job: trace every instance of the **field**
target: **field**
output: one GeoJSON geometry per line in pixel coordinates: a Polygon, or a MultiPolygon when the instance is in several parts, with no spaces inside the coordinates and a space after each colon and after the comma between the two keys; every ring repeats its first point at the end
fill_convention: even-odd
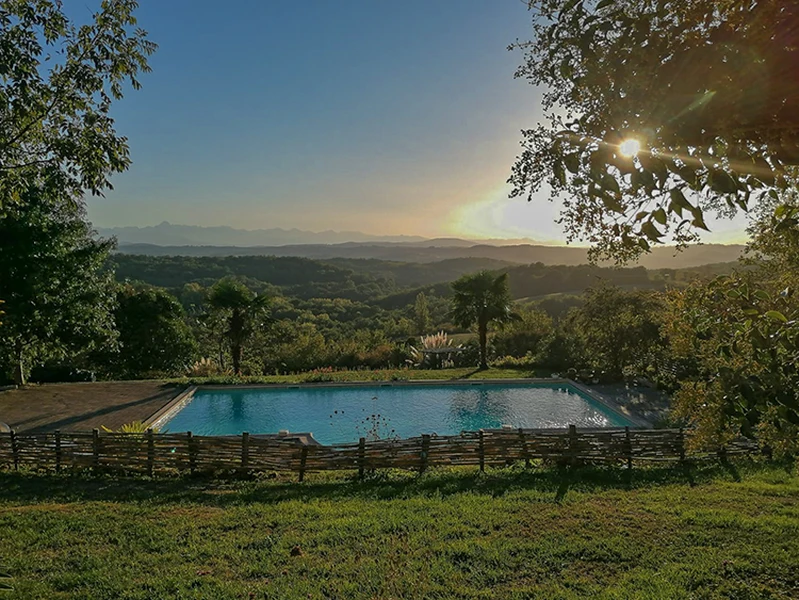
{"type": "Polygon", "coordinates": [[[0,561],[14,578],[15,591],[9,597],[24,599],[183,598],[378,599],[421,598],[799,598],[799,477],[786,466],[739,463],[735,466],[706,465],[687,472],[674,468],[634,470],[630,479],[623,469],[582,468],[570,473],[542,467],[492,470],[481,476],[474,470],[434,471],[422,476],[392,473],[359,483],[346,476],[311,476],[303,485],[274,478],[255,481],[214,481],[199,479],[140,479],[0,473],[0,561]]]}

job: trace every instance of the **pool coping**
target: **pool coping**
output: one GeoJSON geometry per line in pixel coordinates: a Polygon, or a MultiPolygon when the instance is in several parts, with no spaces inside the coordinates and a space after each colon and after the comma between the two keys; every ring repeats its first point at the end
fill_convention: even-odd
{"type": "Polygon", "coordinates": [[[504,379],[433,380],[373,381],[343,382],[314,382],[294,384],[246,384],[190,386],[161,409],[144,422],[153,429],[161,428],[191,401],[195,393],[202,390],[245,389],[285,389],[318,388],[375,387],[393,387],[412,386],[416,387],[450,385],[469,385],[536,384],[560,384],[569,385],[605,409],[632,423],[633,428],[648,428],[653,426],[648,420],[631,413],[621,405],[606,397],[597,393],[589,387],[568,378],[508,378],[504,379]]]}

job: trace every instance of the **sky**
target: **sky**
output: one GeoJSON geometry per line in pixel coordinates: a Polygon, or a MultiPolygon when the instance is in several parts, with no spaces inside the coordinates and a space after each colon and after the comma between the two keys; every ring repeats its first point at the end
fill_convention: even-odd
{"type": "MultiPolygon", "coordinates": [[[[541,120],[540,90],[512,76],[523,55],[506,50],[509,43],[530,37],[531,19],[522,0],[338,0],[240,0],[225,2],[205,0],[141,0],[137,19],[159,48],[150,61],[153,72],[142,77],[143,89],[130,93],[113,110],[118,132],[128,137],[133,163],[129,171],[113,178],[114,190],[89,201],[89,217],[97,227],[154,225],[163,221],[192,225],[225,225],[246,229],[281,227],[308,230],[354,230],[381,235],[455,236],[477,238],[529,238],[553,244],[565,240],[556,221],[560,208],[543,194],[532,202],[508,198],[507,178],[519,148],[520,132],[541,120]]],[[[739,241],[741,223],[723,226],[707,241],[739,241]]],[[[69,0],[72,10],[90,12],[85,0],[69,0]]]]}

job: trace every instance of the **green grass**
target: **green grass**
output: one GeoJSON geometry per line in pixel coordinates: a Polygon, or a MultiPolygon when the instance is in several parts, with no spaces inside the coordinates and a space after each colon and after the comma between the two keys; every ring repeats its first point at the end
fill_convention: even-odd
{"type": "Polygon", "coordinates": [[[509,368],[490,368],[484,371],[474,368],[455,368],[436,370],[414,369],[385,369],[369,371],[317,371],[288,375],[256,376],[244,376],[186,377],[167,381],[176,383],[201,385],[206,384],[288,384],[312,382],[340,382],[385,381],[434,380],[495,379],[541,377],[549,377],[551,372],[509,368]]]}
{"type": "Polygon", "coordinates": [[[554,469],[511,467],[481,475],[470,469],[431,472],[422,476],[394,472],[360,484],[345,475],[312,475],[303,485],[275,478],[258,481],[215,481],[199,479],[140,479],[0,473],[0,561],[14,578],[15,598],[158,599],[277,598],[281,599],[518,598],[799,598],[799,477],[784,466],[738,463],[737,467],[709,465],[687,472],[674,468],[634,470],[630,479],[624,469],[583,468],[567,474],[554,469]]]}

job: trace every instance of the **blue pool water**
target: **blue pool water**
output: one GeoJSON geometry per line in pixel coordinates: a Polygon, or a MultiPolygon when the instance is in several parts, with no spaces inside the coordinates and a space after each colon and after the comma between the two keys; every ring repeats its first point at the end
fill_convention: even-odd
{"type": "Polygon", "coordinates": [[[359,437],[413,437],[423,434],[453,435],[461,432],[500,427],[507,424],[517,428],[563,428],[570,424],[580,427],[609,427],[631,425],[627,420],[565,384],[492,384],[425,385],[274,388],[238,388],[198,390],[189,404],[164,426],[171,432],[191,431],[196,435],[236,435],[246,431],[252,433],[275,433],[282,429],[294,432],[311,432],[320,443],[329,444],[357,441],[359,437]]]}

